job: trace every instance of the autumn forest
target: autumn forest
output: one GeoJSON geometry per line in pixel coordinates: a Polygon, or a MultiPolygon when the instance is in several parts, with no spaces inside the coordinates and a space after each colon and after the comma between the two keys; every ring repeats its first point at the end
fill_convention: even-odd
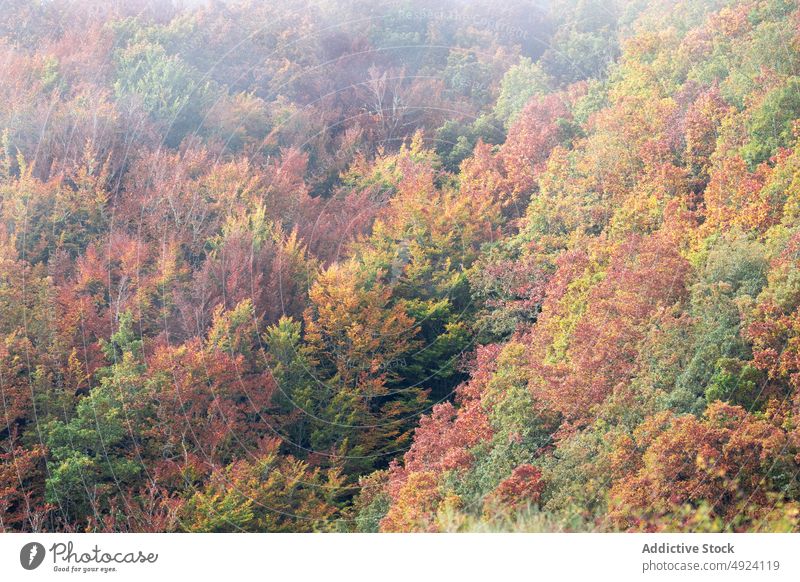
{"type": "Polygon", "coordinates": [[[800,531],[800,5],[792,0],[195,0],[0,0],[0,532],[431,532],[800,531]]]}

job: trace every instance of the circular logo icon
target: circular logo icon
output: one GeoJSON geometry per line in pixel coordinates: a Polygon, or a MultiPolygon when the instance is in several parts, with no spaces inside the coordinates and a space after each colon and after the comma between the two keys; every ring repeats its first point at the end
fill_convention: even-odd
{"type": "Polygon", "coordinates": [[[43,545],[37,542],[30,542],[23,546],[20,552],[20,562],[23,568],[27,570],[33,570],[40,566],[45,557],[45,549],[43,545]]]}

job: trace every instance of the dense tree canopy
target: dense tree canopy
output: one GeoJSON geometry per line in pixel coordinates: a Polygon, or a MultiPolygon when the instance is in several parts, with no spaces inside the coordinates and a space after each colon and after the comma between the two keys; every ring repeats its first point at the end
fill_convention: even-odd
{"type": "Polygon", "coordinates": [[[800,520],[800,12],[791,0],[666,0],[459,2],[332,1],[122,2],[56,0],[5,2],[0,19],[0,512],[0,531],[453,531],[495,529],[693,531],[798,531],[800,520]]]}

